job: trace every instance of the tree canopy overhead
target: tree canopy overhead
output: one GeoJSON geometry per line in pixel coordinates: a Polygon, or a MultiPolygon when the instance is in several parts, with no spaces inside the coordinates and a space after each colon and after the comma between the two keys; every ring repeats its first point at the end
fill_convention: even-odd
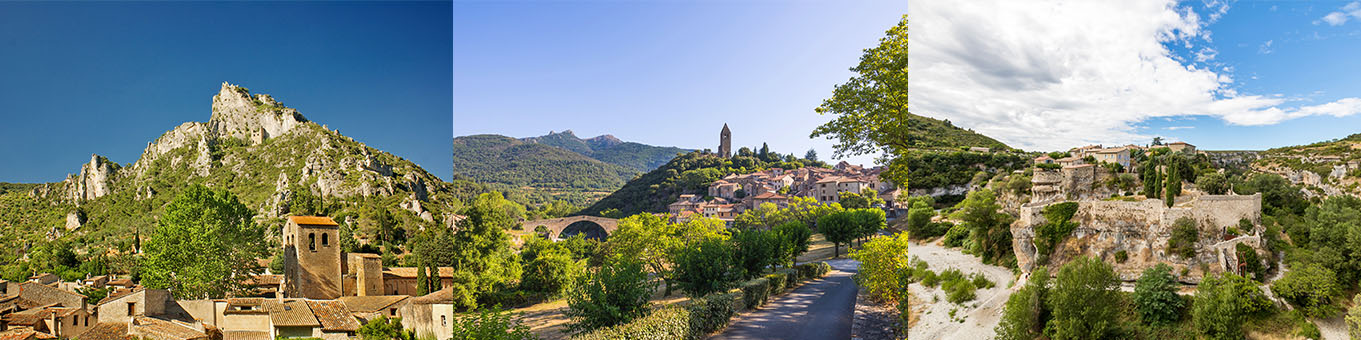
{"type": "Polygon", "coordinates": [[[175,297],[184,299],[207,298],[221,298],[245,288],[242,283],[248,277],[262,273],[263,269],[255,260],[267,256],[264,228],[253,221],[254,212],[238,201],[235,195],[226,191],[216,191],[200,185],[195,185],[186,189],[169,204],[143,246],[144,254],[141,260],[142,284],[149,288],[171,290],[175,297]]]}

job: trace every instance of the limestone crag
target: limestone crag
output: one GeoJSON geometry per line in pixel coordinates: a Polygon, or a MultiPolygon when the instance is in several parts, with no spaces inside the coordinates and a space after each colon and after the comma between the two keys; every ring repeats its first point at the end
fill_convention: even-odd
{"type": "Polygon", "coordinates": [[[116,163],[110,161],[104,157],[92,154],[90,162],[82,166],[79,175],[70,175],[62,182],[66,189],[65,199],[74,202],[94,199],[111,193],[111,184],[120,166],[116,163]]]}
{"type": "MultiPolygon", "coordinates": [[[[1260,223],[1261,194],[1248,195],[1201,195],[1170,208],[1158,199],[1131,201],[1078,201],[1078,208],[1071,221],[1079,226],[1057,245],[1047,262],[1051,270],[1079,256],[1094,256],[1111,263],[1123,280],[1135,280],[1143,270],[1159,263],[1169,263],[1178,273],[1184,268],[1188,274],[1179,278],[1184,281],[1194,283],[1207,274],[1232,270],[1238,267],[1234,247],[1237,243],[1243,243],[1261,252],[1265,249],[1260,237],[1264,230],[1260,223]],[[1195,246],[1197,250],[1195,257],[1185,258],[1169,253],[1166,248],[1175,222],[1184,217],[1196,222],[1200,236],[1195,246]],[[1255,226],[1236,237],[1227,233],[1228,228],[1238,226],[1244,218],[1255,226]],[[1126,252],[1128,259],[1121,263],[1115,258],[1120,251],[1126,252]]],[[[1019,267],[1026,272],[1033,270],[1045,256],[1038,253],[1034,244],[1035,228],[1047,222],[1041,212],[1043,208],[1056,202],[1041,202],[1022,205],[1018,220],[1012,224],[1013,244],[1019,267]]]]}
{"type": "Polygon", "coordinates": [[[1103,199],[1119,193],[1117,189],[1106,185],[1115,174],[1104,168],[1088,164],[1069,166],[1057,170],[1035,169],[1032,175],[1032,195],[1031,202],[1039,203],[1069,200],[1103,199]]]}
{"type": "Polygon", "coordinates": [[[295,109],[284,107],[268,95],[251,96],[247,89],[224,82],[218,94],[214,96],[212,106],[212,115],[208,125],[214,136],[236,138],[255,144],[259,144],[266,140],[280,136],[308,121],[295,109]]]}

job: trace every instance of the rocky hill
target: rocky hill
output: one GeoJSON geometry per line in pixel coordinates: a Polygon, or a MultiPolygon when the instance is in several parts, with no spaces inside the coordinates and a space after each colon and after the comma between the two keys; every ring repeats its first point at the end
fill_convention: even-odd
{"type": "Polygon", "coordinates": [[[1306,196],[1361,195],[1361,134],[1354,134],[1345,138],[1320,142],[1307,145],[1274,148],[1256,154],[1256,159],[1251,162],[1252,169],[1257,171],[1278,174],[1294,183],[1305,187],[1306,196]]]}
{"type": "Polygon", "coordinates": [[[251,94],[245,87],[224,83],[212,100],[211,115],[207,122],[188,122],[177,126],[148,144],[139,159],[129,164],[119,164],[97,154],[62,182],[21,186],[0,195],[0,242],[22,245],[0,256],[0,260],[23,255],[29,244],[57,241],[74,243],[79,253],[95,251],[102,247],[113,252],[128,251],[138,233],[152,227],[163,206],[192,183],[234,192],[244,204],[257,211],[257,220],[268,225],[282,225],[282,217],[300,208],[292,206],[296,196],[315,197],[324,202],[320,209],[341,221],[363,226],[375,211],[388,210],[401,228],[413,231],[421,228],[447,225],[462,200],[483,189],[478,184],[458,178],[446,183],[408,160],[373,148],[305,118],[297,109],[287,107],[267,94],[251,94]]]}
{"type": "Polygon", "coordinates": [[[480,182],[489,183],[498,190],[507,191],[518,200],[532,204],[555,200],[561,200],[580,205],[588,204],[622,187],[624,183],[671,160],[678,154],[689,151],[673,147],[660,147],[622,141],[610,135],[604,135],[587,139],[577,138],[571,130],[541,136],[519,139],[498,135],[477,135],[457,137],[453,139],[453,158],[454,172],[468,176],[480,182]]]}
{"type": "Polygon", "coordinates": [[[997,150],[1011,150],[1009,146],[997,140],[970,130],[957,127],[947,120],[941,120],[909,113],[907,113],[907,119],[903,121],[903,129],[900,130],[905,144],[917,148],[929,149],[938,148],[985,147],[997,150]]]}

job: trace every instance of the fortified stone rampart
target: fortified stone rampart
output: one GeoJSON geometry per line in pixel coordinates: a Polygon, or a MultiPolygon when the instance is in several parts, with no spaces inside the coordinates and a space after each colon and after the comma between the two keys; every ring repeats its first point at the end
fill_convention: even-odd
{"type": "Polygon", "coordinates": [[[1244,243],[1260,251],[1263,247],[1259,236],[1263,230],[1260,226],[1261,194],[1248,195],[1203,195],[1170,208],[1160,199],[1150,199],[1135,201],[1079,201],[1077,210],[1072,219],[1078,226],[1056,246],[1052,254],[1038,254],[1034,244],[1035,228],[1047,222],[1041,211],[1046,207],[1057,202],[1042,202],[1028,204],[1020,207],[1018,219],[1011,227],[1014,249],[1020,268],[1027,273],[1047,257],[1047,265],[1053,268],[1082,255],[1096,256],[1112,264],[1123,280],[1134,280],[1145,269],[1159,263],[1167,263],[1174,267],[1174,274],[1186,268],[1188,275],[1181,276],[1182,281],[1197,282],[1207,272],[1222,272],[1238,266],[1233,250],[1236,243],[1244,243]],[[1195,256],[1190,259],[1168,253],[1167,246],[1175,222],[1184,217],[1195,221],[1199,232],[1195,256]],[[1237,227],[1244,218],[1255,226],[1249,230],[1241,230],[1239,236],[1226,240],[1228,227],[1237,227]],[[1116,254],[1125,251],[1126,258],[1123,262],[1118,260],[1116,254]]]}

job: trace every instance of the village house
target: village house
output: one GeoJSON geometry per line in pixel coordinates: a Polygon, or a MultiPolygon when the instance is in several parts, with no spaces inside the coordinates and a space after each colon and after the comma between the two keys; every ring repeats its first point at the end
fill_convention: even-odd
{"type": "Polygon", "coordinates": [[[410,299],[409,303],[399,308],[399,314],[403,316],[401,321],[403,328],[415,331],[418,337],[432,337],[436,339],[452,339],[452,327],[450,323],[454,321],[453,287],[447,287],[439,291],[423,296],[410,299]]]}
{"type": "Polygon", "coordinates": [[[1196,152],[1196,148],[1194,145],[1184,142],[1172,142],[1165,145],[1173,152],[1178,152],[1186,154],[1193,154],[1196,152]]]}
{"type": "Polygon", "coordinates": [[[1097,163],[1107,163],[1120,164],[1125,169],[1130,169],[1130,150],[1123,147],[1119,147],[1117,148],[1102,149],[1091,153],[1097,163]]]}

